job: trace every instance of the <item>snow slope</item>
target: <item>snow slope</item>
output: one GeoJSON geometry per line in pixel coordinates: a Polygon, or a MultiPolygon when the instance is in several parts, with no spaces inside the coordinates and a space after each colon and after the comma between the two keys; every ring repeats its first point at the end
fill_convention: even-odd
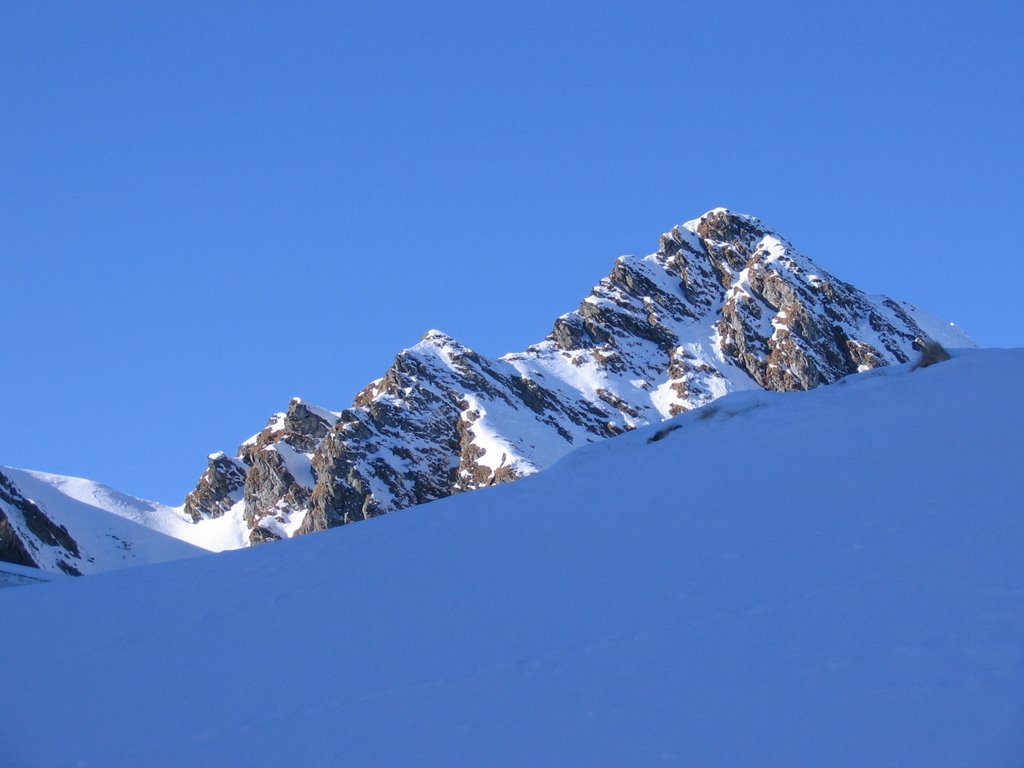
{"type": "Polygon", "coordinates": [[[0,471],[7,473],[24,489],[31,488],[32,492],[24,491],[38,503],[42,500],[47,510],[55,511],[54,520],[65,525],[74,537],[82,516],[72,510],[80,510],[82,504],[107,512],[205,550],[220,551],[243,546],[246,527],[240,516],[228,516],[194,523],[183,511],[181,506],[173,507],[157,502],[131,496],[93,480],[32,470],[17,470],[0,466],[0,471]]]}
{"type": "Polygon", "coordinates": [[[68,555],[62,548],[49,546],[33,538],[28,528],[18,525],[21,518],[16,508],[4,504],[5,513],[12,516],[19,531],[31,544],[33,557],[42,570],[58,571],[57,560],[63,559],[84,575],[118,568],[202,555],[203,550],[182,541],[182,537],[153,530],[153,521],[161,520],[167,507],[128,496],[92,481],[0,466],[0,471],[12,481],[23,496],[36,504],[53,523],[64,527],[77,545],[80,554],[68,560],[68,555]]]}
{"type": "Polygon", "coordinates": [[[1024,760],[1024,520],[1017,479],[1024,464],[1024,410],[1020,398],[1024,350],[960,352],[951,361],[912,372],[907,365],[875,370],[805,393],[742,392],[663,423],[580,449],[539,475],[276,545],[0,592],[0,610],[10,631],[1,633],[0,764],[10,767],[443,765],[564,766],[1020,766],[1024,760]]]}

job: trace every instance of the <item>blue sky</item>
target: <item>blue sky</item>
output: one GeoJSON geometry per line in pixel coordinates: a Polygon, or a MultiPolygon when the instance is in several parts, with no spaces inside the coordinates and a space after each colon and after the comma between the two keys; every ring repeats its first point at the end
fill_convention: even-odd
{"type": "Polygon", "coordinates": [[[572,309],[619,255],[653,251],[660,233],[719,204],[760,216],[830,272],[867,290],[904,298],[962,326],[986,347],[1024,345],[1024,272],[1017,233],[1024,201],[1024,4],[1016,2],[928,3],[254,3],[8,3],[0,4],[0,245],[4,366],[0,387],[7,426],[0,463],[92,477],[138,495],[177,503],[203,471],[207,452],[233,449],[295,395],[338,410],[428,328],[440,328],[487,355],[502,354],[543,338],[556,315],[572,309]]]}

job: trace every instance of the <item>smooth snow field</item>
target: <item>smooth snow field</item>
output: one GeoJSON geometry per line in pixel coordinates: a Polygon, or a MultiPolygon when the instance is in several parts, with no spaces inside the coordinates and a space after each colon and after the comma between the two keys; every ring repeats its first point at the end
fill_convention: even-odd
{"type": "Polygon", "coordinates": [[[229,766],[829,766],[1024,766],[1024,438],[1024,350],[960,352],[949,362],[911,372],[907,366],[864,373],[803,394],[738,392],[668,422],[574,451],[549,470],[511,485],[473,492],[320,534],[251,549],[0,591],[0,765],[5,768],[229,766]]]}

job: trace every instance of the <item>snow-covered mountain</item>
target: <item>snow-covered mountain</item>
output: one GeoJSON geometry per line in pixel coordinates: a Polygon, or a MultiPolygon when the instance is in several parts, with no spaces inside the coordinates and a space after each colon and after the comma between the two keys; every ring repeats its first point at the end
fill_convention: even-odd
{"type": "Polygon", "coordinates": [[[700,407],[730,392],[755,389],[799,391],[836,380],[849,373],[907,361],[930,339],[951,347],[974,346],[965,335],[908,304],[863,293],[822,270],[757,219],[718,208],[663,235],[657,251],[643,258],[622,257],[575,310],[558,318],[548,338],[522,352],[489,359],[436,330],[397,356],[389,371],[358,394],[349,408],[335,412],[295,399],[232,456],[215,452],[198,484],[179,508],[136,499],[91,481],[37,472],[6,471],[10,494],[7,516],[0,520],[0,561],[37,564],[44,569],[83,573],[167,558],[182,550],[131,528],[96,514],[104,511],[207,550],[219,551],[327,528],[536,473],[576,448],[700,407]],[[126,540],[131,546],[100,546],[126,540]]]}
{"type": "Polygon", "coordinates": [[[0,561],[75,575],[89,574],[116,568],[195,556],[204,551],[183,541],[195,529],[179,511],[156,503],[131,497],[92,481],[0,466],[0,561]]]}
{"type": "Polygon", "coordinates": [[[661,424],[579,449],[536,476],[279,544],[83,579],[0,591],[0,616],[18,631],[0,633],[4,688],[0,700],[0,763],[9,768],[334,765],[557,766],[828,766],[1017,767],[1024,761],[1024,530],[1017,475],[1024,464],[1024,351],[966,351],[932,367],[891,366],[801,393],[740,392],[661,424]]]}
{"type": "Polygon", "coordinates": [[[835,381],[849,373],[907,361],[929,339],[954,347],[974,346],[966,336],[909,305],[881,296],[869,296],[822,270],[758,219],[718,208],[663,235],[658,250],[645,258],[622,257],[575,310],[558,318],[547,339],[523,351],[492,360],[438,331],[429,331],[419,343],[399,353],[390,369],[356,396],[351,406],[337,413],[295,399],[233,455],[211,454],[207,471],[185,501],[184,511],[196,522],[228,518],[248,542],[260,542],[331,527],[536,473],[576,448],[704,405],[730,392],[761,388],[780,391],[803,390],[835,381]]]}

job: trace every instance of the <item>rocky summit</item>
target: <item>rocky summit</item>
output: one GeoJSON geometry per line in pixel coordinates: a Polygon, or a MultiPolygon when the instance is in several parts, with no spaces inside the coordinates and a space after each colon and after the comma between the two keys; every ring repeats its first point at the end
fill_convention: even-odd
{"type": "Polygon", "coordinates": [[[762,388],[779,391],[806,390],[859,371],[907,361],[932,340],[949,343],[950,331],[910,305],[882,296],[869,296],[816,266],[781,236],[754,217],[716,209],[661,236],[657,251],[645,257],[622,256],[575,310],[559,317],[545,340],[522,351],[494,359],[478,353],[439,331],[429,331],[418,344],[400,352],[383,376],[367,385],[346,409],[336,413],[295,399],[232,456],[217,452],[184,506],[193,522],[232,515],[244,529],[247,543],[258,543],[337,526],[484,486],[511,481],[545,468],[576,447],[688,411],[735,390],[762,388]]]}

